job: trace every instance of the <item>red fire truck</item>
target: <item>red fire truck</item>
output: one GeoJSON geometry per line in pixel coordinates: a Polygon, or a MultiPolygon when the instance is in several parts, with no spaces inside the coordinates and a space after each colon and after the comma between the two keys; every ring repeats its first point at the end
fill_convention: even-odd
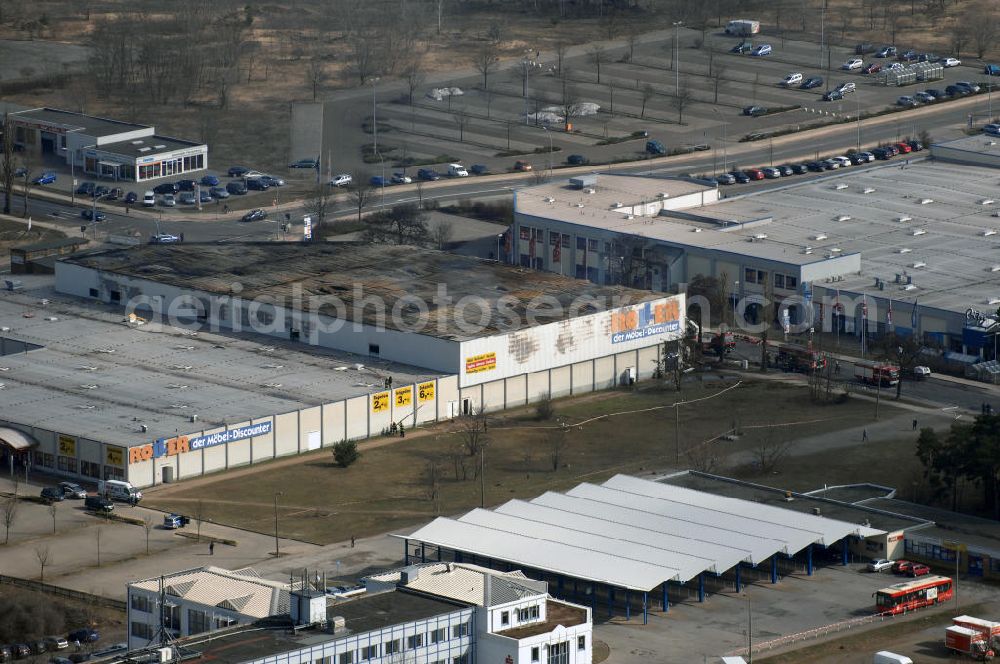
{"type": "Polygon", "coordinates": [[[786,371],[809,373],[825,370],[827,364],[826,357],[819,352],[795,346],[780,346],[776,356],[776,365],[786,371]]]}
{"type": "Polygon", "coordinates": [[[855,363],[855,369],[854,374],[856,379],[869,385],[893,386],[897,385],[899,381],[900,373],[899,367],[886,363],[860,360],[855,363]]]}

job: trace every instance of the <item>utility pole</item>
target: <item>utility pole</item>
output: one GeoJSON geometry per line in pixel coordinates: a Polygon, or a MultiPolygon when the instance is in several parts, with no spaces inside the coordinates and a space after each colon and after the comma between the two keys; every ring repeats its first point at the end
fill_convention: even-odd
{"type": "Polygon", "coordinates": [[[278,497],[283,495],[283,492],[274,492],[273,500],[274,498],[274,528],[275,550],[275,555],[277,558],[280,554],[279,541],[278,505],[278,497]]]}
{"type": "Polygon", "coordinates": [[[752,612],[749,594],[747,594],[747,603],[748,625],[747,636],[748,664],[752,664],[752,612]]]}
{"type": "Polygon", "coordinates": [[[682,25],[684,21],[673,22],[674,32],[674,42],[675,54],[674,58],[675,80],[675,95],[679,97],[679,50],[678,27],[682,25]]]}
{"type": "Polygon", "coordinates": [[[480,444],[480,468],[481,490],[481,507],[485,509],[485,444],[480,444]]]}
{"type": "Polygon", "coordinates": [[[679,402],[674,404],[675,410],[675,463],[679,466],[680,446],[679,419],[679,402]]]}

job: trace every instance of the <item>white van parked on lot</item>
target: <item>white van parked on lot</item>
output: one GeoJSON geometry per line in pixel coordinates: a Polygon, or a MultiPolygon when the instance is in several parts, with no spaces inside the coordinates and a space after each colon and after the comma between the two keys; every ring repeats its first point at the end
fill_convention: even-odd
{"type": "Polygon", "coordinates": [[[146,207],[154,207],[156,203],[156,198],[154,193],[152,190],[144,192],[142,205],[146,207]]]}
{"type": "Polygon", "coordinates": [[[913,660],[909,657],[897,654],[887,651],[879,651],[873,657],[873,664],[913,664],[913,660]]]}
{"type": "Polygon", "coordinates": [[[110,499],[126,502],[138,502],[142,497],[142,493],[127,481],[111,480],[98,481],[98,494],[110,499]]]}
{"type": "Polygon", "coordinates": [[[453,164],[448,165],[448,172],[449,176],[456,177],[467,177],[469,174],[465,167],[460,164],[453,164]]]}
{"type": "Polygon", "coordinates": [[[803,80],[803,74],[798,72],[794,72],[787,75],[784,79],[781,84],[786,87],[788,87],[801,84],[803,80]]]}

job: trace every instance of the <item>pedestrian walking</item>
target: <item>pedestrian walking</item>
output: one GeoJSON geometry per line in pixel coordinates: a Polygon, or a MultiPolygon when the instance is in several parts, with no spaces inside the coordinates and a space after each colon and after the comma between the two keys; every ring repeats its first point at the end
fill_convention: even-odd
{"type": "Polygon", "coordinates": [[[867,442],[868,440],[868,435],[867,428],[864,428],[862,434],[862,442],[867,442]]]}
{"type": "Polygon", "coordinates": [[[839,360],[835,360],[834,369],[835,374],[839,375],[840,371],[840,365],[839,360]]]}
{"type": "Polygon", "coordinates": [[[355,538],[352,534],[351,539],[351,548],[354,548],[355,546],[355,538]]]}
{"type": "Polygon", "coordinates": [[[211,541],[209,545],[209,549],[210,555],[213,555],[214,557],[214,541],[211,541]]]}
{"type": "Polygon", "coordinates": [[[914,418],[912,421],[912,430],[916,430],[918,426],[918,420],[914,418]]]}

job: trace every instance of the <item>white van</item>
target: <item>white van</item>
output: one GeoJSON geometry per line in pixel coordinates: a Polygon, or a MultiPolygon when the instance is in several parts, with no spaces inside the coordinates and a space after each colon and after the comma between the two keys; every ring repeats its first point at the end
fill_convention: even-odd
{"type": "Polygon", "coordinates": [[[465,167],[460,164],[449,164],[448,169],[448,175],[454,177],[467,177],[469,174],[465,167]]]}
{"type": "Polygon", "coordinates": [[[897,654],[887,651],[879,651],[873,657],[873,664],[913,664],[913,660],[906,656],[897,654]]]}
{"type": "Polygon", "coordinates": [[[107,498],[124,502],[138,502],[142,497],[141,491],[134,487],[127,481],[109,480],[98,481],[98,494],[107,498]]]}
{"type": "Polygon", "coordinates": [[[156,203],[156,198],[154,192],[150,190],[143,193],[143,201],[142,203],[144,207],[154,207],[156,203]]]}

